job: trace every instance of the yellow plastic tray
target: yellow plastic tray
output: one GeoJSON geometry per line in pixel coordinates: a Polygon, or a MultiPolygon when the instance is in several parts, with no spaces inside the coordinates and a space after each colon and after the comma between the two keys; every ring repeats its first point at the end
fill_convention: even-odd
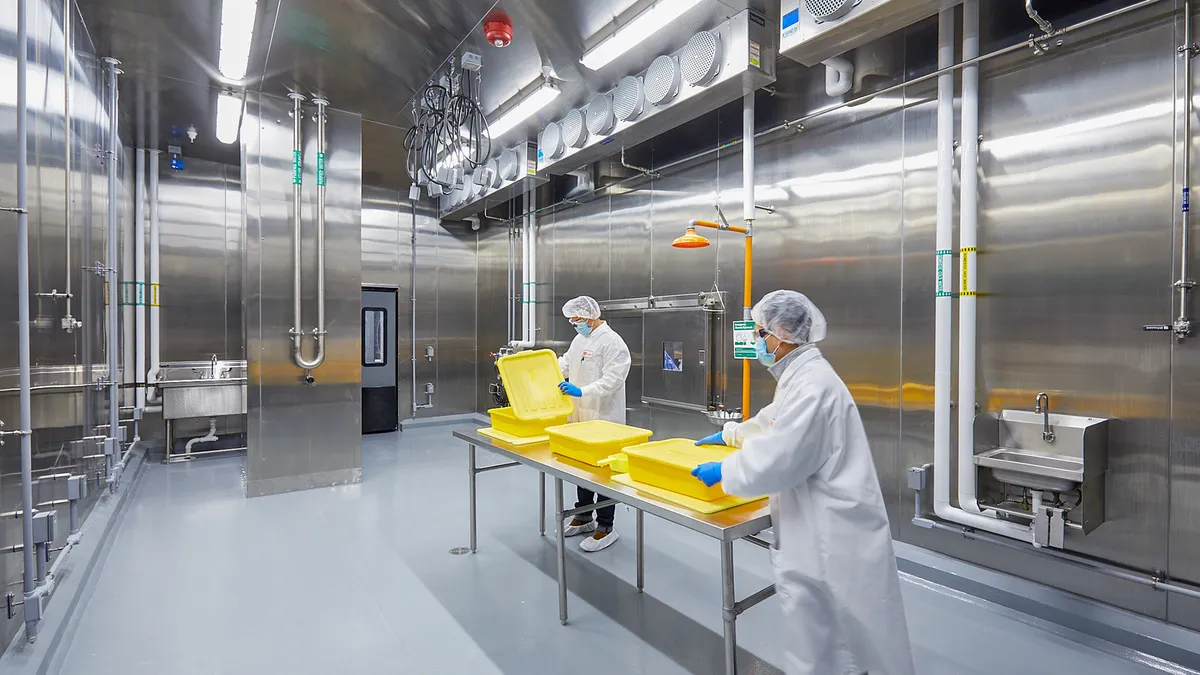
{"type": "Polygon", "coordinates": [[[652,431],[606,421],[596,420],[549,427],[545,430],[550,438],[551,450],[555,453],[594,466],[599,466],[601,461],[631,445],[643,444],[651,437],[652,431]]]}
{"type": "Polygon", "coordinates": [[[564,424],[568,421],[568,415],[538,420],[521,420],[515,417],[510,407],[490,409],[489,413],[493,429],[515,437],[526,437],[537,436],[546,439],[546,427],[564,424]]]}
{"type": "Polygon", "coordinates": [[[570,397],[561,393],[557,387],[564,379],[555,353],[550,350],[539,350],[518,353],[500,358],[496,363],[511,405],[514,418],[526,421],[549,420],[568,417],[575,409],[570,397]]]}
{"type": "Polygon", "coordinates": [[[727,496],[711,502],[694,499],[678,493],[634,481],[629,474],[615,474],[611,477],[612,481],[634,488],[644,493],[702,514],[708,515],[765,499],[767,497],[754,497],[750,498],[727,496]]]}
{"type": "Polygon", "coordinates": [[[512,446],[524,446],[548,442],[548,435],[521,437],[512,435],[494,428],[479,428],[478,432],[483,435],[512,446]]]}
{"type": "Polygon", "coordinates": [[[628,456],[629,473],[631,478],[639,483],[664,489],[703,501],[714,501],[727,495],[719,485],[708,487],[690,473],[701,463],[723,461],[732,450],[724,446],[696,446],[693,441],[686,439],[668,439],[629,447],[624,452],[628,456]]]}

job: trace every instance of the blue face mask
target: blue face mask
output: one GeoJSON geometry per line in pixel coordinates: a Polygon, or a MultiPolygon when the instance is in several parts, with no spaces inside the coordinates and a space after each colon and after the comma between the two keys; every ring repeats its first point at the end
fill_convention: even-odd
{"type": "Polygon", "coordinates": [[[775,364],[776,358],[774,352],[767,352],[765,338],[759,337],[756,342],[757,359],[764,366],[769,368],[775,364]]]}
{"type": "Polygon", "coordinates": [[[578,334],[584,337],[588,337],[592,332],[592,328],[586,321],[577,324],[572,321],[572,325],[578,334]]]}

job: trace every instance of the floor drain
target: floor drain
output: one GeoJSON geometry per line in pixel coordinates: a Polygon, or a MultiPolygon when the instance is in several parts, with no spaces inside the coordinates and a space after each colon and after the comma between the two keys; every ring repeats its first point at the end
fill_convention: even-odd
{"type": "Polygon", "coordinates": [[[466,547],[456,547],[449,550],[449,553],[452,555],[461,556],[469,553],[470,549],[466,547]]]}

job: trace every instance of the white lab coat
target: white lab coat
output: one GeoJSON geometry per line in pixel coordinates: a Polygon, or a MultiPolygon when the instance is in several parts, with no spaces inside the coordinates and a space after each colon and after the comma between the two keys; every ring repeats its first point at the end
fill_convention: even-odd
{"type": "Polygon", "coordinates": [[[574,399],[574,410],[568,422],[604,420],[622,424],[626,423],[626,401],[625,382],[631,366],[631,356],[626,343],[607,323],[603,323],[587,337],[577,334],[566,354],[558,359],[565,378],[582,389],[582,397],[574,399]]]}
{"type": "Polygon", "coordinates": [[[723,488],[730,494],[746,496],[769,494],[776,542],[772,555],[777,590],[785,615],[785,654],[787,675],[913,675],[914,670],[889,523],[867,439],[855,402],[840,378],[814,345],[791,352],[771,369],[778,380],[773,402],[745,423],[728,423],[722,435],[727,445],[739,448],[723,462],[723,488]]]}

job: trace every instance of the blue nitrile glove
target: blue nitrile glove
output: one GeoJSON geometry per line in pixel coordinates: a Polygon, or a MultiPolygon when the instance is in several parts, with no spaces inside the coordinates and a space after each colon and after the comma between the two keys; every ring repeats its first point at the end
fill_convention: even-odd
{"type": "Polygon", "coordinates": [[[722,464],[719,462],[709,462],[697,466],[691,473],[707,486],[712,487],[722,481],[722,464]]]}
{"type": "Polygon", "coordinates": [[[561,393],[575,397],[582,397],[582,390],[577,386],[566,381],[563,381],[558,385],[561,393]]]}
{"type": "Polygon", "coordinates": [[[701,439],[695,442],[695,446],[706,445],[710,445],[725,446],[726,444],[723,439],[723,432],[718,432],[716,433],[701,439]]]}

